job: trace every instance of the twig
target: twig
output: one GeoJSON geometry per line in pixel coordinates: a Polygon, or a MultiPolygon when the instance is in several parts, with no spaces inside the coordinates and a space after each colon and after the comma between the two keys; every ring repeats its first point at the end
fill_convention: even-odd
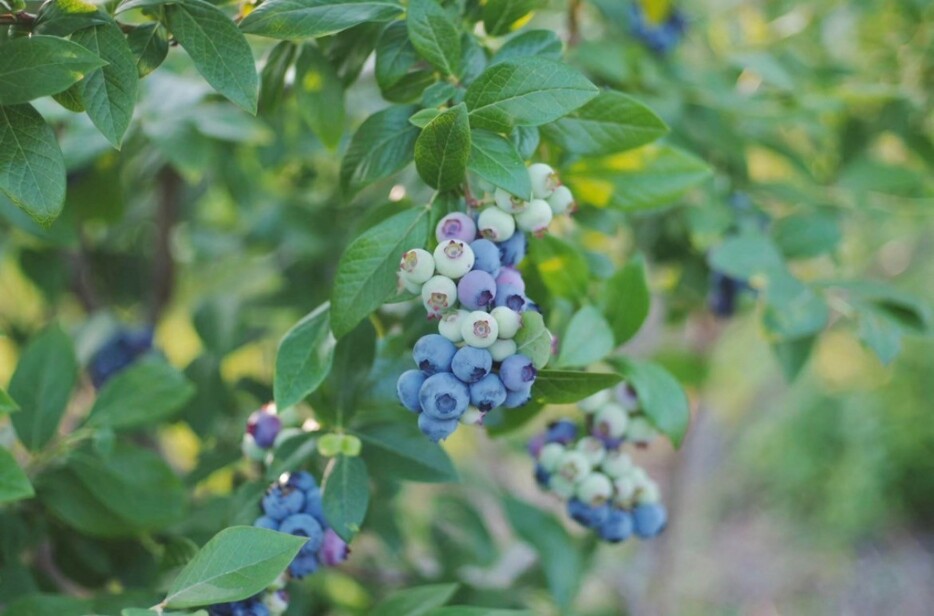
{"type": "Polygon", "coordinates": [[[569,3],[567,16],[568,36],[568,47],[572,48],[578,45],[581,39],[580,28],[580,14],[582,6],[582,0],[571,0],[569,3]]]}
{"type": "Polygon", "coordinates": [[[151,323],[156,324],[171,299],[175,281],[175,266],[171,251],[171,234],[179,214],[179,204],[183,182],[177,172],[169,166],[165,166],[157,176],[158,188],[158,199],[156,215],[156,226],[155,249],[153,267],[153,292],[150,316],[151,323]]]}

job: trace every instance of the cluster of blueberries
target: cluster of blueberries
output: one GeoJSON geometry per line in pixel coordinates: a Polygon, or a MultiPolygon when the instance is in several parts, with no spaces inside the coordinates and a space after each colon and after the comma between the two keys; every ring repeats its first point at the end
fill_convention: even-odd
{"type": "Polygon", "coordinates": [[[138,329],[131,329],[121,328],[98,349],[91,359],[88,368],[94,388],[99,389],[111,378],[124,369],[128,367],[136,360],[152,350],[154,332],[151,326],[138,329]]]}
{"type": "Polygon", "coordinates": [[[522,312],[539,309],[525,294],[525,283],[516,267],[526,255],[527,233],[543,233],[555,215],[572,210],[574,203],[570,190],[560,184],[552,167],[539,163],[528,168],[534,197],[526,202],[497,187],[489,199],[493,204],[472,215],[458,212],[442,217],[436,228],[437,246],[433,252],[418,248],[407,251],[402,257],[399,272],[400,287],[419,295],[430,319],[439,320],[438,333],[424,336],[415,344],[413,355],[417,368],[404,372],[397,381],[397,394],[404,407],[418,414],[418,424],[422,432],[435,442],[448,438],[460,424],[481,424],[486,413],[498,407],[514,408],[528,403],[538,370],[529,357],[519,353],[515,337],[522,326],[522,312]]]}
{"type": "Polygon", "coordinates": [[[283,588],[268,589],[247,599],[234,602],[213,605],[208,608],[209,616],[279,616],[287,610],[289,602],[288,594],[283,588]]]}
{"type": "Polygon", "coordinates": [[[578,425],[568,419],[551,423],[546,432],[533,438],[528,445],[529,452],[536,461],[535,476],[537,483],[567,502],[568,515],[580,524],[596,532],[602,540],[614,543],[624,541],[633,534],[644,539],[655,537],[664,530],[667,522],[667,511],[661,502],[658,485],[621,449],[625,441],[645,446],[657,433],[633,403],[636,395],[625,384],[619,389],[625,401],[613,400],[609,390],[594,395],[579,404],[588,416],[584,436],[580,437],[578,425]]]}
{"type": "Polygon", "coordinates": [[[633,36],[640,40],[652,51],[659,54],[664,54],[672,50],[682,39],[686,30],[687,24],[684,14],[678,9],[666,5],[659,10],[647,11],[643,0],[633,0],[629,8],[630,26],[633,36]]]}

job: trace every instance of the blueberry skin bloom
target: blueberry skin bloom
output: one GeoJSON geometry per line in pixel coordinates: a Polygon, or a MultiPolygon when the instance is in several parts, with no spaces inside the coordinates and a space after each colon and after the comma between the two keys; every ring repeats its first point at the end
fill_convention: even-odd
{"type": "Polygon", "coordinates": [[[501,364],[499,374],[506,388],[512,391],[523,391],[532,385],[537,375],[537,372],[530,358],[522,354],[516,354],[505,359],[501,364]]]}
{"type": "Polygon", "coordinates": [[[569,516],[580,524],[588,528],[597,528],[601,526],[609,516],[610,512],[610,505],[605,505],[591,506],[575,498],[568,501],[567,509],[569,516]]]}
{"type": "Polygon", "coordinates": [[[422,385],[428,377],[422,371],[413,369],[405,372],[401,375],[397,381],[396,390],[398,398],[404,407],[409,410],[419,414],[422,410],[419,400],[419,392],[422,385]]]}
{"type": "Polygon", "coordinates": [[[462,305],[469,310],[478,310],[485,309],[491,305],[496,295],[496,284],[492,275],[482,270],[474,270],[467,273],[457,284],[458,298],[462,305]]]}
{"type": "Polygon", "coordinates": [[[493,304],[497,307],[506,307],[516,312],[522,312],[527,308],[529,303],[523,291],[517,286],[510,284],[504,284],[496,286],[496,293],[493,304]]]}
{"type": "Polygon", "coordinates": [[[470,244],[475,256],[474,270],[484,271],[495,277],[499,274],[502,266],[499,247],[492,241],[485,239],[479,239],[470,244]]]}
{"type": "Polygon", "coordinates": [[[470,403],[483,412],[487,412],[501,405],[506,401],[507,391],[498,375],[494,374],[488,374],[488,375],[469,386],[470,403]]]}
{"type": "Polygon", "coordinates": [[[655,537],[663,531],[667,523],[667,511],[665,507],[659,503],[647,504],[637,506],[633,511],[634,531],[641,538],[645,539],[655,537]]]}
{"type": "Polygon", "coordinates": [[[440,373],[429,377],[422,386],[419,393],[419,400],[424,413],[437,420],[445,421],[458,419],[462,415],[469,405],[469,393],[468,386],[462,382],[455,376],[449,373],[440,373]]]}
{"type": "Polygon", "coordinates": [[[560,420],[549,425],[546,435],[546,441],[549,443],[558,443],[567,445],[574,441],[577,437],[577,426],[572,422],[568,420],[560,420]]]}
{"type": "Polygon", "coordinates": [[[452,361],[451,370],[456,377],[465,383],[471,384],[481,380],[489,374],[492,368],[493,361],[492,356],[486,349],[482,349],[469,346],[465,346],[458,350],[452,361]]]}
{"type": "Polygon", "coordinates": [[[521,232],[516,232],[511,238],[497,244],[499,250],[501,265],[513,267],[519,264],[525,258],[527,247],[527,239],[525,234],[521,232]]]}
{"type": "Polygon", "coordinates": [[[274,520],[280,521],[291,515],[301,511],[305,503],[305,496],[301,491],[297,490],[285,489],[278,485],[271,488],[262,499],[262,508],[265,514],[274,520]]]}
{"type": "Polygon", "coordinates": [[[625,540],[631,536],[634,524],[632,514],[625,510],[617,508],[611,508],[607,518],[603,522],[598,529],[598,533],[603,540],[613,543],[617,543],[625,540]]]}
{"type": "Polygon", "coordinates": [[[458,419],[442,420],[437,419],[423,412],[418,419],[418,427],[429,439],[436,443],[449,437],[459,427],[459,423],[458,419]]]}
{"type": "Polygon", "coordinates": [[[319,522],[311,515],[304,513],[297,513],[286,518],[281,524],[279,528],[279,532],[306,537],[309,539],[302,548],[302,551],[316,552],[320,548],[324,538],[324,530],[319,522]]]}
{"type": "Polygon", "coordinates": [[[439,334],[429,334],[419,339],[413,349],[413,357],[420,370],[427,375],[431,375],[450,371],[451,362],[457,350],[455,344],[439,334]]]}
{"type": "Polygon", "coordinates": [[[497,286],[511,285],[517,288],[519,292],[524,294],[526,289],[524,279],[519,271],[511,267],[502,267],[495,280],[497,286]]]}

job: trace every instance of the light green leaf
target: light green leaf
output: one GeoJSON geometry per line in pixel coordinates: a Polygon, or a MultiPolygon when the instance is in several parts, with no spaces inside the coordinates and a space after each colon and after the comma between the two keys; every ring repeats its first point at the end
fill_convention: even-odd
{"type": "Polygon", "coordinates": [[[134,57],[138,77],[144,77],[160,66],[167,56],[169,46],[167,32],[161,23],[151,23],[137,26],[127,36],[127,42],[134,57]]]}
{"type": "Polygon", "coordinates": [[[457,482],[459,479],[455,468],[444,450],[439,446],[426,440],[412,420],[404,423],[390,423],[366,425],[353,433],[363,441],[363,457],[371,469],[388,472],[394,479],[433,483],[457,482]]]}
{"type": "Polygon", "coordinates": [[[36,35],[29,37],[15,38],[3,43],[0,55],[0,106],[10,106],[25,103],[37,98],[61,92],[82,79],[92,71],[105,65],[106,61],[74,42],[55,36],[36,35]]]}
{"type": "Polygon", "coordinates": [[[816,211],[790,215],[779,219],[774,224],[772,236],[779,249],[789,259],[809,258],[831,252],[836,248],[842,238],[842,234],[837,216],[826,212],[816,211]]]}
{"type": "Polygon", "coordinates": [[[566,242],[550,235],[539,241],[532,242],[530,248],[531,254],[543,282],[551,294],[574,300],[586,295],[589,273],[587,263],[583,255],[575,248],[566,242]]]}
{"type": "Polygon", "coordinates": [[[544,370],[539,372],[533,386],[533,399],[544,404],[569,404],[577,402],[591,395],[614,386],[624,378],[620,375],[615,373],[606,373],[554,370],[544,370]]]}
{"type": "Polygon", "coordinates": [[[591,306],[585,306],[576,313],[570,321],[563,337],[559,339],[559,350],[558,365],[564,367],[583,367],[601,360],[613,350],[614,344],[613,332],[598,308],[591,306]]]}
{"type": "Polygon", "coordinates": [[[20,408],[13,398],[0,386],[0,417],[16,412],[20,408]]]}
{"type": "Polygon", "coordinates": [[[580,107],[598,94],[598,89],[578,71],[566,64],[545,59],[528,57],[510,60],[490,66],[470,85],[465,96],[465,101],[470,112],[470,123],[473,128],[481,128],[499,132],[508,132],[515,126],[537,126],[556,120],[580,107]]]}
{"type": "Polygon", "coordinates": [[[878,311],[867,305],[860,309],[857,319],[858,327],[857,331],[860,341],[868,348],[872,350],[883,364],[890,364],[897,356],[901,349],[902,328],[896,322],[883,312],[878,311]]]}
{"type": "Polygon", "coordinates": [[[563,57],[563,43],[555,32],[548,30],[529,30],[518,34],[508,39],[504,45],[495,53],[491,65],[508,60],[524,57],[538,57],[558,61],[563,57]]]}
{"type": "Polygon", "coordinates": [[[296,63],[295,83],[294,87],[302,116],[310,128],[329,149],[335,150],[339,144],[344,131],[345,116],[344,107],[344,89],[339,77],[328,59],[313,44],[305,44],[296,63]]]}
{"type": "Polygon", "coordinates": [[[425,245],[428,237],[429,209],[415,208],[399,213],[367,230],[352,242],[342,256],[338,266],[332,293],[332,328],[336,336],[341,337],[353,330],[358,323],[386,301],[396,290],[396,275],[400,256],[407,250],[425,245]]]}
{"type": "Polygon", "coordinates": [[[616,272],[606,283],[603,299],[603,310],[610,324],[617,345],[625,343],[637,333],[647,317],[649,312],[651,299],[644,259],[638,254],[616,272]]]}
{"type": "Polygon", "coordinates": [[[195,556],[176,577],[163,604],[172,609],[190,608],[245,599],[263,590],[281,574],[296,555],[307,538],[254,527],[236,526],[225,529],[213,537],[195,556]]]}
{"type": "Polygon", "coordinates": [[[434,0],[409,0],[406,22],[410,40],[420,55],[437,68],[448,75],[456,75],[459,70],[461,59],[460,33],[446,11],[434,0]]]}
{"type": "Polygon", "coordinates": [[[323,486],[323,507],[325,516],[332,529],[343,539],[349,543],[359,530],[365,517],[369,502],[369,478],[366,465],[360,457],[349,457],[341,455],[337,458],[323,486]]]}
{"type": "Polygon", "coordinates": [[[458,589],[458,584],[435,584],[404,589],[394,593],[369,610],[368,616],[424,616],[433,609],[445,605],[458,589]]]}
{"type": "Polygon", "coordinates": [[[775,246],[768,237],[760,234],[746,234],[748,235],[732,236],[710,252],[708,256],[708,263],[713,270],[741,280],[748,280],[755,276],[768,276],[784,271],[785,267],[782,257],[775,246]]]}
{"type": "Polygon", "coordinates": [[[513,24],[543,4],[542,0],[488,0],[483,6],[482,17],[487,34],[494,36],[502,36],[512,30],[513,24]]]}
{"type": "Polygon", "coordinates": [[[423,129],[426,126],[434,119],[439,116],[442,112],[441,110],[433,108],[426,109],[423,109],[415,113],[409,120],[413,125],[423,129]]]}
{"type": "Polygon", "coordinates": [[[170,4],[165,7],[166,26],[178,42],[189,54],[195,66],[208,83],[224,96],[250,113],[256,114],[258,97],[258,78],[251,49],[243,35],[230,18],[218,8],[203,0],[186,0],[176,4],[170,4]]]}
{"type": "Polygon", "coordinates": [[[274,397],[279,408],[286,408],[299,402],[316,389],[324,380],[330,371],[332,365],[336,340],[331,332],[331,312],[326,302],[307,315],[290,329],[280,342],[276,357],[274,381],[274,397]]]}
{"type": "Polygon", "coordinates": [[[116,9],[115,14],[119,14],[128,10],[136,9],[151,8],[177,2],[179,0],[122,0],[116,9]]]}
{"type": "Polygon", "coordinates": [[[90,412],[88,419],[89,425],[117,429],[133,428],[165,420],[181,409],[195,393],[194,385],[182,374],[161,358],[151,357],[135,363],[109,380],[99,394],[90,412]]]}
{"type": "Polygon", "coordinates": [[[641,408],[651,423],[669,438],[676,447],[680,447],[690,422],[690,412],[687,397],[679,383],[668,371],[654,363],[626,359],[622,362],[622,373],[637,394],[641,408]]]}
{"type": "Polygon", "coordinates": [[[470,151],[471,137],[466,106],[462,103],[438,115],[424,127],[415,144],[415,160],[416,168],[424,181],[430,186],[439,190],[448,190],[457,187],[464,180],[470,151]]]}
{"type": "Polygon", "coordinates": [[[498,134],[483,130],[473,130],[471,134],[471,151],[468,163],[468,169],[493,185],[503,189],[520,198],[529,201],[531,197],[531,183],[527,168],[511,142],[498,134]]]}
{"type": "Polygon", "coordinates": [[[342,187],[349,192],[354,192],[374,181],[388,176],[405,167],[414,157],[414,147],[420,131],[407,120],[417,111],[417,107],[409,105],[395,105],[372,115],[362,124],[354,135],[342,161],[340,175],[342,187]]]}
{"type": "Polygon", "coordinates": [[[765,307],[762,313],[762,320],[768,336],[772,341],[802,338],[818,333],[825,327],[829,319],[829,309],[824,299],[811,288],[797,279],[785,270],[774,271],[769,277],[764,294],[765,307]]]}
{"type": "Polygon", "coordinates": [[[391,20],[402,12],[402,7],[398,2],[390,0],[374,1],[312,0],[268,0],[261,4],[241,22],[241,27],[244,32],[280,39],[291,39],[314,38],[334,34],[367,22],[382,22],[391,20]]]}
{"type": "Polygon", "coordinates": [[[522,314],[522,324],[515,337],[517,345],[517,352],[525,355],[531,359],[536,369],[541,370],[547,365],[552,353],[552,336],[545,325],[541,314],[535,311],[528,311],[522,314]]]}
{"type": "Polygon", "coordinates": [[[815,336],[775,342],[771,346],[772,350],[778,361],[784,375],[787,381],[791,382],[795,380],[807,362],[811,354],[816,338],[815,336]]]}
{"type": "Polygon", "coordinates": [[[35,493],[25,473],[8,450],[0,446],[0,504],[12,502],[32,497],[35,493]]]}

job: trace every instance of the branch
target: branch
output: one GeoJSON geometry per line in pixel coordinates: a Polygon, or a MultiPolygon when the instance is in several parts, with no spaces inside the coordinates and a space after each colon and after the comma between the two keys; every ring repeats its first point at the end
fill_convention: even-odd
{"type": "Polygon", "coordinates": [[[171,233],[177,221],[183,184],[182,179],[171,166],[165,166],[157,176],[158,201],[156,215],[156,226],[155,249],[152,274],[153,293],[150,316],[151,323],[156,324],[171,299],[175,281],[175,266],[171,251],[171,233]]]}
{"type": "Polygon", "coordinates": [[[580,14],[582,7],[582,0],[571,0],[569,4],[567,16],[568,38],[568,47],[572,48],[578,45],[581,39],[580,28],[580,14]]]}

